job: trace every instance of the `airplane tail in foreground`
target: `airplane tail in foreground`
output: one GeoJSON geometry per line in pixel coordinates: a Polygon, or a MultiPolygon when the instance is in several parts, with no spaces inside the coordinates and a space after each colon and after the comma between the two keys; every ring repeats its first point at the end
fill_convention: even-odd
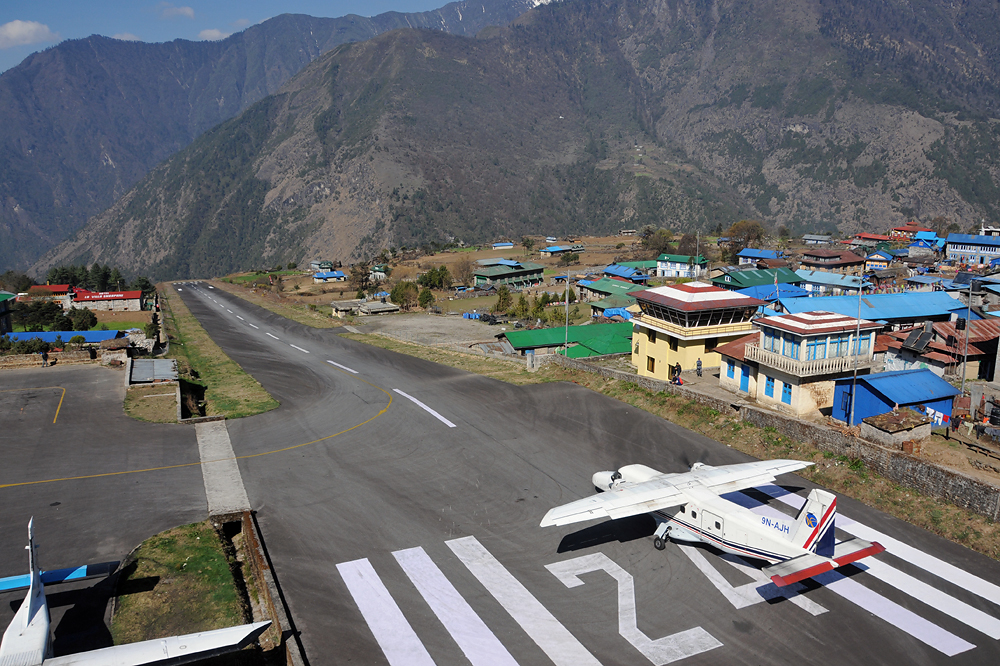
{"type": "Polygon", "coordinates": [[[814,489],[810,492],[805,504],[799,512],[790,538],[794,544],[823,557],[834,557],[835,538],[836,496],[824,490],[814,489]]]}

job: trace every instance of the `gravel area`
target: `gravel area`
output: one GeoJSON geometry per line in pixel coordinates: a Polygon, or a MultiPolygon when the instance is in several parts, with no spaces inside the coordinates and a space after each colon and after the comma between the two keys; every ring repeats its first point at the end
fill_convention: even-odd
{"type": "Polygon", "coordinates": [[[384,335],[395,339],[424,345],[466,349],[472,344],[482,342],[496,342],[495,336],[504,330],[510,330],[510,325],[487,325],[477,320],[464,319],[459,315],[439,315],[423,313],[407,313],[381,316],[356,317],[352,325],[359,333],[384,335]]]}

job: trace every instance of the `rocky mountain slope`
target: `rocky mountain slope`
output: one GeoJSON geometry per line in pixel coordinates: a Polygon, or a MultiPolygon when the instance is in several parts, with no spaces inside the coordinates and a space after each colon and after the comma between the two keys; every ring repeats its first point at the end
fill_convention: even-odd
{"type": "Polygon", "coordinates": [[[338,47],[307,68],[275,95],[207,134],[158,169],[70,241],[45,257],[35,270],[71,260],[149,267],[158,277],[204,275],[322,255],[347,260],[373,254],[383,248],[457,239],[473,242],[526,233],[604,232],[651,223],[683,230],[710,229],[750,215],[795,231],[882,229],[910,218],[944,217],[964,230],[982,218],[1000,223],[995,105],[1000,71],[997,5],[980,0],[958,5],[933,1],[836,2],[825,0],[670,1],[654,0],[575,0],[532,10],[510,27],[485,29],[474,39],[422,31],[395,31],[366,42],[338,47]]]}
{"type": "Polygon", "coordinates": [[[408,14],[392,12],[373,17],[318,18],[284,14],[217,42],[180,40],[156,44],[122,41],[99,36],[65,42],[27,58],[23,63],[0,75],[0,238],[0,268],[24,267],[109,206],[155,166],[207,130],[276,91],[313,59],[342,43],[363,40],[399,27],[420,27],[471,36],[486,26],[506,24],[537,3],[533,0],[482,0],[451,3],[435,11],[408,14]]]}

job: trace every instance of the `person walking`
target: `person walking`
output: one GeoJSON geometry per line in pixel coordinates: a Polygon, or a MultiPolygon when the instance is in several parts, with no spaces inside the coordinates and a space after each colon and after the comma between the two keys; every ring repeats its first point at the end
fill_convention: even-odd
{"type": "Polygon", "coordinates": [[[696,373],[698,377],[702,377],[702,360],[698,357],[696,364],[696,373]]]}
{"type": "Polygon", "coordinates": [[[42,351],[41,353],[42,365],[44,367],[48,367],[48,356],[47,351],[42,351]]]}

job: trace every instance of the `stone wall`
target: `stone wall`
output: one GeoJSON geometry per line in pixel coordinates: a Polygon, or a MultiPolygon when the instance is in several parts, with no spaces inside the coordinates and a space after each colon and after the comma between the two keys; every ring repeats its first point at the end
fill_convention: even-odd
{"type": "Polygon", "coordinates": [[[893,481],[910,487],[928,496],[943,498],[955,504],[995,520],[1000,519],[1000,487],[930,463],[898,450],[893,450],[821,425],[802,421],[736,400],[731,402],[698,393],[686,387],[590,364],[554,354],[551,361],[572,368],[636,384],[651,391],[671,393],[685,397],[724,413],[739,412],[741,420],[761,428],[772,427],[783,435],[815,446],[821,450],[863,461],[866,467],[893,481]]]}
{"type": "MultiPolygon", "coordinates": [[[[88,363],[94,362],[97,358],[96,353],[86,350],[81,351],[55,352],[49,352],[49,364],[62,365],[88,363]]],[[[0,356],[0,369],[24,368],[33,367],[43,367],[40,354],[24,354],[22,355],[8,355],[0,356]]]]}

